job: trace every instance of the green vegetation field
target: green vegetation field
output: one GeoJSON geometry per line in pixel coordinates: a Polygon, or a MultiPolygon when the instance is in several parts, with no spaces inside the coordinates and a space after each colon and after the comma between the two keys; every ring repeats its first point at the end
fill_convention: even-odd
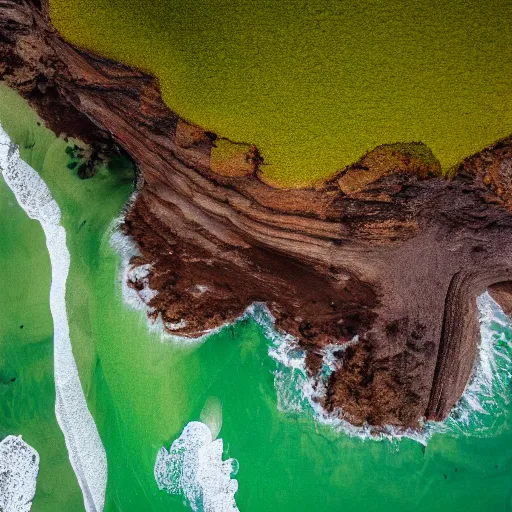
{"type": "Polygon", "coordinates": [[[284,1],[268,0],[194,0],[51,0],[53,23],[69,41],[109,57],[146,70],[159,78],[166,103],[187,119],[232,140],[253,143],[260,148],[265,159],[264,175],[269,181],[286,186],[299,186],[321,179],[359,158],[366,151],[382,143],[421,141],[429,145],[445,169],[512,131],[512,3],[501,0],[345,0],[284,1]]]}

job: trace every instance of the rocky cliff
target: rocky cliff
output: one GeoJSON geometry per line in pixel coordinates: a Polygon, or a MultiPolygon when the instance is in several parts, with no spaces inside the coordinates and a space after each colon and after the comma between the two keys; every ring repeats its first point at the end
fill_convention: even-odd
{"type": "Polygon", "coordinates": [[[276,320],[277,327],[293,334],[306,352],[312,378],[319,369],[322,347],[339,344],[339,368],[330,377],[324,407],[355,423],[418,428],[421,418],[443,420],[462,393],[472,371],[479,339],[476,297],[486,289],[495,287],[495,299],[510,307],[512,271],[512,136],[462,162],[450,177],[441,177],[438,161],[422,143],[383,145],[369,152],[357,162],[313,188],[288,190],[272,188],[263,182],[260,169],[264,156],[251,144],[236,144],[190,124],[165,107],[154,79],[138,71],[88,53],[63,41],[51,25],[46,4],[33,0],[0,0],[0,77],[26,97],[55,132],[80,137],[100,151],[114,144],[124,149],[137,165],[139,194],[127,214],[122,228],[137,241],[141,255],[135,263],[151,265],[144,283],[134,276],[129,284],[138,291],[147,284],[159,293],[148,301],[155,316],[160,314],[167,328],[180,335],[195,336],[237,318],[253,301],[265,301],[276,320]],[[342,348],[357,335],[358,342],[342,348]]]}

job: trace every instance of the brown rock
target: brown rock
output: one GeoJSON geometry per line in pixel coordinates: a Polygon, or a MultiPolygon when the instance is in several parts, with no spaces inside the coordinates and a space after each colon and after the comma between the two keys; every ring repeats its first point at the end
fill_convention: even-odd
{"type": "Polygon", "coordinates": [[[176,126],[175,136],[175,143],[179,146],[185,149],[204,144],[208,144],[210,140],[205,132],[201,129],[181,119],[179,119],[176,126]]]}
{"type": "Polygon", "coordinates": [[[439,162],[434,156],[429,148],[424,143],[414,143],[404,144],[399,143],[382,145],[366,153],[357,163],[347,167],[340,175],[337,181],[339,187],[344,194],[351,195],[362,191],[382,177],[392,174],[401,174],[414,175],[422,179],[435,175],[441,175],[441,167],[439,162]]]}
{"type": "Polygon", "coordinates": [[[307,352],[308,368],[313,373],[319,369],[318,353],[325,344],[343,344],[358,334],[359,342],[337,353],[341,365],[330,378],[325,407],[334,413],[340,409],[352,423],[419,427],[421,417],[442,420],[460,396],[472,372],[479,336],[475,298],[490,286],[495,297],[503,283],[512,281],[512,136],[461,162],[449,180],[439,176],[439,164],[422,143],[380,146],[317,189],[279,190],[262,182],[257,171],[262,159],[255,147],[246,146],[231,159],[212,151],[220,139],[186,123],[164,105],[154,79],[138,71],[93,55],[64,42],[50,24],[46,5],[28,0],[0,1],[0,76],[29,100],[54,131],[80,137],[94,146],[108,142],[124,148],[138,166],[139,195],[126,216],[124,231],[136,240],[142,255],[136,263],[151,263],[150,286],[160,292],[150,303],[174,332],[192,337],[237,318],[253,301],[265,301],[276,319],[277,327],[292,333],[307,352]]]}
{"type": "Polygon", "coordinates": [[[512,282],[501,282],[490,286],[488,290],[491,296],[500,306],[506,315],[512,318],[512,282]]]}

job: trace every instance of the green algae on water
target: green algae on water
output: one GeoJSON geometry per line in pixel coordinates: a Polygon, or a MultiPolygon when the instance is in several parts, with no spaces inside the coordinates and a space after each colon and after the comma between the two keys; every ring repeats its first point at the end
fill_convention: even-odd
{"type": "Polygon", "coordinates": [[[69,41],[158,76],[166,104],[184,118],[230,140],[255,144],[264,156],[263,176],[266,181],[284,186],[302,186],[330,176],[379,144],[418,141],[428,144],[446,171],[465,157],[512,133],[512,3],[501,0],[461,0],[432,2],[428,0],[365,0],[263,1],[160,0],[50,0],[52,21],[69,41]]]}

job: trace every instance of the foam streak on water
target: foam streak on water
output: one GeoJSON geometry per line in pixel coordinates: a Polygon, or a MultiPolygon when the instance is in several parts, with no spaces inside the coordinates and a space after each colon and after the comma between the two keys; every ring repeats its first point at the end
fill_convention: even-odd
{"type": "Polygon", "coordinates": [[[154,470],[155,479],[160,490],[166,490],[168,493],[184,497],[193,511],[212,512],[238,512],[234,496],[238,488],[238,483],[235,479],[231,479],[231,475],[236,473],[238,465],[235,459],[222,460],[223,448],[223,439],[215,439],[207,425],[203,423],[193,421],[186,425],[181,435],[172,444],[168,452],[163,446],[157,454],[154,470]]]}
{"type": "Polygon", "coordinates": [[[38,220],[44,231],[52,268],[52,280],[50,294],[50,307],[54,325],[54,375],[56,390],[56,416],[64,436],[71,463],[83,493],[85,506],[88,512],[98,512],[103,510],[107,477],[107,464],[105,451],[92,416],[85,400],[72,350],[66,306],[66,284],[70,263],[70,255],[66,245],[66,231],[60,224],[61,216],[60,209],[44,182],[34,169],[21,160],[18,149],[11,141],[0,125],[0,168],[7,184],[13,192],[18,202],[30,218],[38,220]]]}
{"type": "Polygon", "coordinates": [[[0,444],[0,510],[4,512],[29,512],[35,495],[37,477],[39,469],[39,455],[37,451],[21,439],[21,437],[7,436],[0,444]]]}

